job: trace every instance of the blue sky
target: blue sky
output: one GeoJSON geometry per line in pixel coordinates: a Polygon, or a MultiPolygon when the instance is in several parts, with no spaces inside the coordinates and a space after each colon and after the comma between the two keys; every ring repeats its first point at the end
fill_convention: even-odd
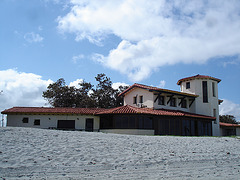
{"type": "Polygon", "coordinates": [[[48,84],[60,78],[64,78],[68,84],[75,84],[83,79],[94,84],[94,77],[99,73],[105,73],[115,83],[123,83],[131,85],[136,82],[175,90],[180,90],[176,83],[181,78],[199,74],[212,76],[222,80],[219,84],[219,98],[225,101],[220,107],[221,114],[234,114],[240,121],[240,97],[239,93],[240,85],[240,1],[234,0],[224,1],[226,0],[173,1],[121,0],[117,1],[103,0],[74,0],[70,1],[58,0],[0,0],[0,20],[1,24],[0,33],[0,90],[4,90],[0,96],[0,110],[16,106],[42,106],[46,103],[41,96],[48,84]]]}

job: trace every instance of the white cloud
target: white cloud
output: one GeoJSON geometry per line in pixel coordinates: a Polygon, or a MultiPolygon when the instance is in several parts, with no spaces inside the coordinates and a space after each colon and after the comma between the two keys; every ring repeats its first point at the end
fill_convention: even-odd
{"type": "Polygon", "coordinates": [[[24,38],[27,42],[32,43],[42,42],[44,38],[39,35],[39,34],[32,32],[28,32],[30,33],[26,33],[24,36],[24,38]]]}
{"type": "Polygon", "coordinates": [[[9,69],[7,70],[1,70],[0,73],[0,88],[3,92],[0,96],[0,111],[4,110],[4,109],[13,107],[14,106],[42,106],[46,105],[47,102],[43,99],[42,94],[42,92],[46,90],[48,85],[53,82],[50,80],[43,80],[41,76],[31,73],[18,72],[18,71],[13,69],[9,69]]]}
{"type": "Polygon", "coordinates": [[[94,53],[93,55],[92,53],[91,59],[96,62],[100,63],[104,63],[104,56],[103,55],[98,53],[94,53]]]}
{"type": "Polygon", "coordinates": [[[240,64],[240,57],[238,56],[236,57],[232,60],[228,61],[226,61],[223,63],[223,67],[226,67],[230,65],[236,66],[240,64]]]}
{"type": "Polygon", "coordinates": [[[233,0],[225,1],[226,0],[210,1],[201,0],[197,1],[167,1],[127,0],[111,1],[107,0],[103,1],[95,0],[71,0],[72,7],[70,12],[64,16],[58,18],[58,28],[63,32],[74,33],[76,36],[76,40],[88,39],[91,43],[99,43],[110,34],[114,34],[122,39],[117,48],[111,50],[107,56],[99,54],[94,58],[99,60],[103,65],[127,75],[132,81],[140,81],[150,76],[152,72],[163,66],[179,63],[205,63],[211,58],[229,56],[240,54],[240,33],[239,29],[240,25],[240,14],[238,13],[240,8],[240,1],[233,0]]]}
{"type": "Polygon", "coordinates": [[[80,55],[74,56],[73,55],[72,60],[75,65],[79,60],[80,60],[85,58],[86,57],[82,54],[78,54],[80,55]]]}
{"type": "Polygon", "coordinates": [[[125,83],[119,82],[115,82],[117,83],[113,83],[112,86],[113,89],[118,89],[119,87],[120,86],[124,86],[122,87],[127,86],[128,86],[130,85],[125,83]]]}
{"type": "Polygon", "coordinates": [[[223,115],[234,115],[236,117],[237,121],[240,121],[240,104],[236,104],[233,102],[226,99],[225,98],[223,102],[220,106],[220,114],[223,115]]]}
{"type": "Polygon", "coordinates": [[[166,83],[166,81],[162,80],[161,80],[159,85],[156,87],[163,88],[164,88],[166,83]]]}
{"type": "Polygon", "coordinates": [[[72,82],[70,82],[69,86],[74,86],[72,87],[80,88],[79,82],[80,83],[84,82],[83,81],[83,79],[78,79],[72,82]]]}
{"type": "Polygon", "coordinates": [[[38,31],[42,31],[43,30],[42,26],[38,26],[38,31]]]}

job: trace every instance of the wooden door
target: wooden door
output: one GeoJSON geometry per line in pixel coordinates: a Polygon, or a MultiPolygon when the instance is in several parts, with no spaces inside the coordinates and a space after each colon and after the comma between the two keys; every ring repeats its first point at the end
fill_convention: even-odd
{"type": "Polygon", "coordinates": [[[85,127],[85,131],[93,132],[93,118],[87,118],[86,121],[85,127]]]}

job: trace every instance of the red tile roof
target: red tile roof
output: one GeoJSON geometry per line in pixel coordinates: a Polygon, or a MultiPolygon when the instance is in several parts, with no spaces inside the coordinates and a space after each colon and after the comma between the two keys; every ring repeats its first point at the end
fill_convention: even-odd
{"type": "Polygon", "coordinates": [[[177,84],[179,85],[184,81],[186,81],[194,79],[209,79],[217,81],[218,83],[222,80],[220,79],[218,79],[210,76],[200,75],[199,74],[194,76],[193,76],[180,79],[181,80],[178,80],[177,84]]]}
{"type": "Polygon", "coordinates": [[[216,118],[214,117],[202,115],[192,113],[184,112],[185,111],[172,110],[162,109],[156,110],[149,108],[142,108],[134,107],[129,105],[125,105],[125,106],[118,107],[99,112],[97,115],[110,114],[147,114],[151,115],[168,116],[178,116],[191,117],[208,119],[215,120],[216,118]]]}
{"type": "Polygon", "coordinates": [[[231,127],[240,127],[240,124],[236,124],[226,123],[220,122],[220,124],[219,122],[220,126],[231,127]]]}
{"type": "Polygon", "coordinates": [[[180,116],[191,117],[208,119],[215,120],[215,118],[213,117],[202,115],[192,113],[184,112],[185,111],[170,110],[162,109],[156,110],[149,108],[141,108],[135,107],[128,105],[124,106],[122,106],[114,108],[109,109],[93,108],[59,108],[39,107],[15,107],[5,110],[0,113],[5,114],[74,114],[93,115],[114,114],[146,114],[150,115],[169,116],[180,116]]]}
{"type": "Polygon", "coordinates": [[[47,107],[14,107],[9,109],[8,109],[1,112],[3,114],[28,113],[46,114],[79,114],[92,115],[96,114],[96,113],[104,110],[105,109],[97,108],[63,108],[59,107],[55,108],[47,107]]]}
{"type": "Polygon", "coordinates": [[[198,97],[198,95],[197,95],[186,93],[181,92],[177,91],[170,90],[156,87],[144,85],[142,84],[134,83],[136,84],[134,84],[127,89],[118,95],[120,96],[125,94],[136,88],[147,89],[145,90],[159,91],[169,93],[181,95],[193,97],[198,97]]]}

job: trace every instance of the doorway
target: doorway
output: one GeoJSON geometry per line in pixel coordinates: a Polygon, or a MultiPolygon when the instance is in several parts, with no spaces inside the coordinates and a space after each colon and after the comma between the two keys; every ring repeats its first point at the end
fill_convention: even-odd
{"type": "Polygon", "coordinates": [[[85,127],[85,131],[93,132],[93,118],[87,118],[86,121],[85,127]]]}

